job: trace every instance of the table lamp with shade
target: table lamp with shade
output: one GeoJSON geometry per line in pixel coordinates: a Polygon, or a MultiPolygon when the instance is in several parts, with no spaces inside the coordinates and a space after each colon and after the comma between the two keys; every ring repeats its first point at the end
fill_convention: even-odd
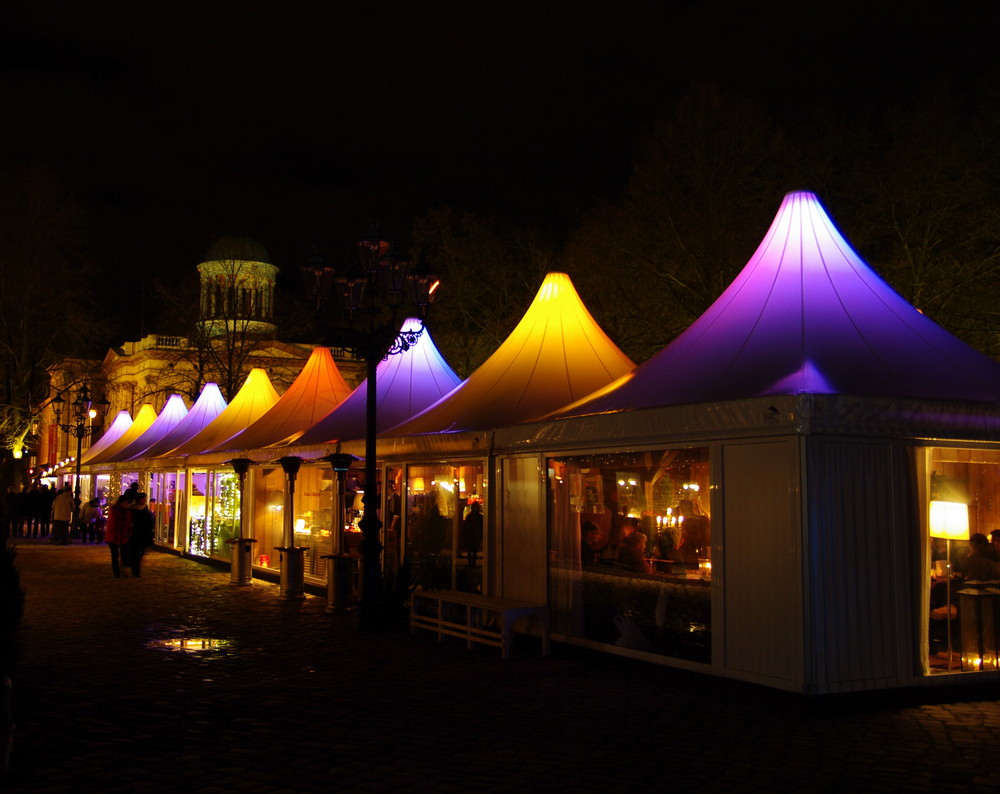
{"type": "Polygon", "coordinates": [[[935,500],[930,502],[929,519],[929,533],[931,538],[945,539],[948,568],[946,583],[946,605],[948,668],[950,672],[952,664],[951,608],[950,590],[951,574],[951,540],[969,540],[969,517],[968,504],[935,500]]]}

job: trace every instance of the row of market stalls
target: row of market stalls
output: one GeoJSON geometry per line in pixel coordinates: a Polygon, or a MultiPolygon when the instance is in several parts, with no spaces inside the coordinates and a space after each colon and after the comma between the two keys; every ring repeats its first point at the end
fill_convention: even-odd
{"type": "MultiPolygon", "coordinates": [[[[386,568],[396,570],[405,559],[422,587],[442,587],[549,604],[555,639],[789,690],[823,693],[977,680],[996,677],[1000,588],[960,578],[970,535],[1000,528],[1000,365],[946,332],[891,290],[849,247],[813,193],[787,194],[766,236],[742,272],[700,319],[648,361],[636,367],[597,326],[565,274],[550,273],[511,336],[464,382],[448,367],[426,332],[408,352],[385,359],[377,370],[379,474],[386,568]],[[933,518],[943,503],[952,506],[948,528],[933,518]]],[[[325,348],[316,348],[297,381],[279,398],[262,370],[255,370],[228,406],[212,383],[189,410],[175,395],[158,415],[147,405],[133,419],[123,411],[83,459],[84,468],[112,495],[137,479],[156,502],[158,542],[188,554],[226,560],[242,525],[254,540],[254,569],[272,569],[280,563],[289,483],[280,458],[299,458],[292,523],[309,582],[326,582],[326,555],[355,552],[364,480],[361,463],[341,482],[326,459],[332,452],[363,456],[366,383],[351,393],[325,348]],[[253,461],[243,490],[229,460],[253,461]]]]}

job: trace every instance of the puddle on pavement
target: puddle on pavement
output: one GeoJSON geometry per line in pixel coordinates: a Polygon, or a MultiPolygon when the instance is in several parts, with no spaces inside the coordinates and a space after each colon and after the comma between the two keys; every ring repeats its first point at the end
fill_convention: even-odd
{"type": "Polygon", "coordinates": [[[225,650],[232,647],[233,643],[231,640],[205,637],[175,637],[171,638],[152,639],[146,643],[148,648],[172,651],[193,652],[214,651],[225,650]]]}

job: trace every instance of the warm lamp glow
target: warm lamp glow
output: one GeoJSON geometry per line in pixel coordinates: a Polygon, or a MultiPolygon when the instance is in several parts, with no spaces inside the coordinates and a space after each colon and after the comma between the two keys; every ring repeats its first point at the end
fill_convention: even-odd
{"type": "Polygon", "coordinates": [[[930,536],[934,538],[941,538],[951,540],[969,540],[969,526],[968,505],[960,503],[940,501],[930,501],[929,520],[930,536]]]}
{"type": "Polygon", "coordinates": [[[414,477],[411,484],[411,491],[419,493],[425,491],[425,483],[423,477],[414,477]]]}

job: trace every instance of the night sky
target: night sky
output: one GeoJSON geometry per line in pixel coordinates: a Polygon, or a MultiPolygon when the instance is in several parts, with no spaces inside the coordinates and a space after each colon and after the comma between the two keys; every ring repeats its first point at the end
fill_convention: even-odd
{"type": "Polygon", "coordinates": [[[387,2],[79,2],[8,3],[0,13],[0,170],[47,164],[82,202],[91,221],[92,253],[109,279],[147,279],[170,268],[190,271],[220,234],[247,234],[264,243],[278,267],[294,269],[316,244],[334,250],[364,233],[371,218],[401,238],[424,210],[442,203],[563,232],[602,198],[613,199],[627,180],[638,133],[655,117],[666,112],[698,80],[760,100],[783,125],[823,107],[851,116],[905,99],[922,84],[939,77],[959,83],[996,66],[997,28],[996,2],[792,2],[679,1],[387,2]]]}

